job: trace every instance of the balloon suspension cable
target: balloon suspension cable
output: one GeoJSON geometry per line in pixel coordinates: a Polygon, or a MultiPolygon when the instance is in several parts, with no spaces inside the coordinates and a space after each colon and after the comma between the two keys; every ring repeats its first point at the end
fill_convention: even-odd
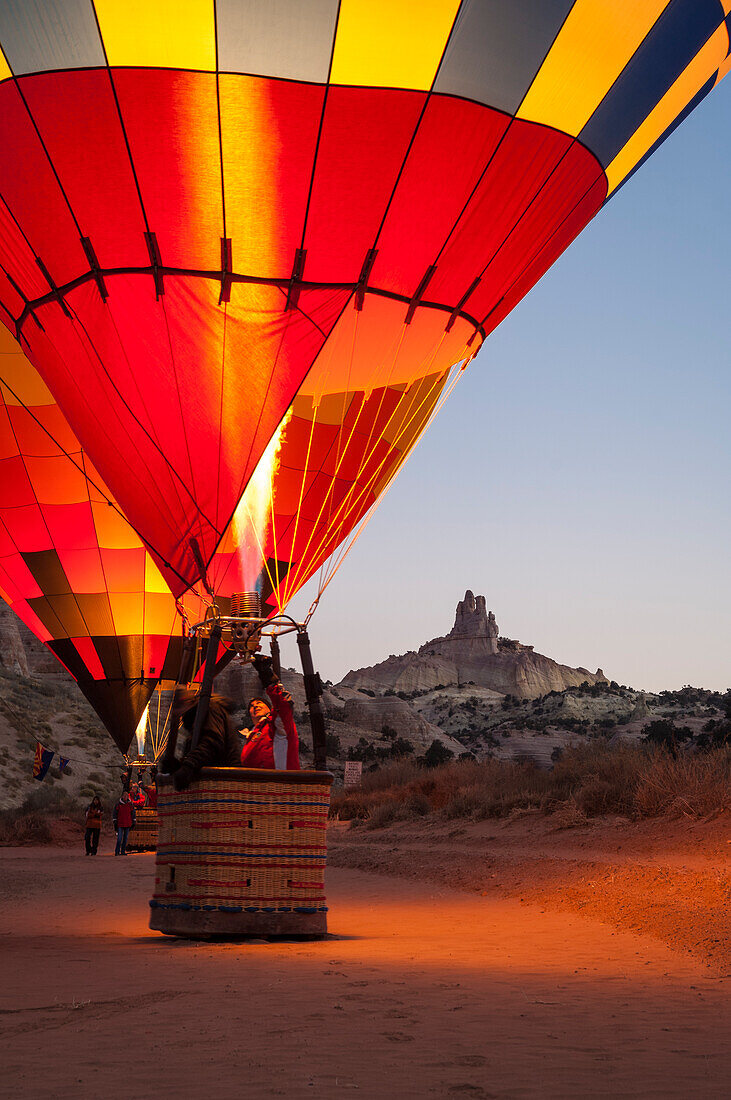
{"type": "MultiPolygon", "coordinates": [[[[365,530],[395,482],[397,477],[413,452],[414,448],[410,448],[394,471],[386,487],[340,546],[334,551],[327,569],[321,568],[321,578],[318,582],[318,592],[309,609],[304,621],[306,627],[319,604],[320,598],[342,565],[357,541],[365,530]]],[[[451,376],[439,395],[430,414],[425,421],[419,434],[421,435],[438,414],[468,365],[478,352],[474,352],[452,368],[451,376]]],[[[379,476],[380,469],[373,476],[379,476]]]]}

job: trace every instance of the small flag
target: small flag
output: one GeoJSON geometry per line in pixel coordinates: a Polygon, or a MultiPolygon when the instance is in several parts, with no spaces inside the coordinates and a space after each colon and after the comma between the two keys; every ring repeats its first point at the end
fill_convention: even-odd
{"type": "Polygon", "coordinates": [[[45,778],[54,756],[53,751],[43,748],[40,742],[37,742],[35,753],[33,769],[33,778],[41,781],[45,778]]]}
{"type": "Polygon", "coordinates": [[[59,760],[59,770],[62,775],[70,762],[70,758],[67,758],[60,755],[59,760]]]}

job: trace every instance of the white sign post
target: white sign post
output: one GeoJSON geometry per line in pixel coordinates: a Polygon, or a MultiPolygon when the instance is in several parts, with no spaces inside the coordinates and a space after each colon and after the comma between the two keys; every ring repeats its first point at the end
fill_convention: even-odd
{"type": "Polygon", "coordinates": [[[362,776],[362,761],[348,761],[345,763],[344,778],[344,788],[347,789],[351,787],[355,787],[360,785],[362,776]]]}

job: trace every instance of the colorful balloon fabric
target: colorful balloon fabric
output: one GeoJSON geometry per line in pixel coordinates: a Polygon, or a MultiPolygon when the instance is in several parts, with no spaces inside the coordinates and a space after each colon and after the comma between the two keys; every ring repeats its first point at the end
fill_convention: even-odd
{"type": "Polygon", "coordinates": [[[124,753],[154,688],[160,680],[175,680],[180,665],[182,628],[175,601],[149,554],[120,512],[72,432],[46,386],[5,329],[0,336],[0,595],[71,673],[124,753]]]}
{"type": "Polygon", "coordinates": [[[269,611],[280,610],[307,579],[337,555],[386,489],[466,361],[623,182],[720,80],[729,67],[729,0],[421,0],[54,0],[5,0],[0,6],[0,314],[39,374],[64,423],[176,597],[199,580],[194,538],[218,595],[260,586],[269,611]]]}

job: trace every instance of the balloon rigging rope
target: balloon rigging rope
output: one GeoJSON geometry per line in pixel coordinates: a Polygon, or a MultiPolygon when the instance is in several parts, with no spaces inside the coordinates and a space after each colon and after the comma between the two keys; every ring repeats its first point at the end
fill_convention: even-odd
{"type": "MultiPolygon", "coordinates": [[[[389,452],[381,461],[365,485],[360,487],[357,498],[351,506],[350,501],[357,487],[357,480],[353,483],[347,500],[343,502],[345,509],[345,513],[341,521],[339,531],[347,524],[351,515],[359,511],[365,499],[380,479],[384,467],[388,461],[394,449],[398,450],[398,444],[415,420],[421,417],[422,410],[429,404],[433,390],[438,386],[443,375],[438,375],[415,409],[412,410],[399,431],[389,452]]],[[[398,471],[404,459],[403,453],[388,479],[389,483],[398,471]]],[[[420,436],[432,417],[428,417],[424,422],[419,432],[420,436]]],[[[380,501],[380,497],[367,509],[375,511],[380,501]]],[[[369,455],[365,463],[371,459],[369,455]]],[[[322,545],[318,552],[323,550],[322,545]]]]}
{"type": "MultiPolygon", "coordinates": [[[[291,592],[297,591],[299,580],[303,571],[302,562],[307,560],[307,555],[313,540],[315,533],[324,513],[329,498],[335,488],[337,477],[367,403],[364,398],[361,404],[344,448],[333,473],[329,489],[321,505],[306,544],[301,555],[292,580],[291,592]]],[[[404,338],[406,326],[402,326],[402,330],[393,353],[389,374],[389,378],[404,338]]],[[[342,509],[338,507],[338,512],[342,509]]]]}
{"type": "MultiPolygon", "coordinates": [[[[307,618],[308,622],[316,608],[323,593],[334,577],[349,554],[353,547],[376,513],[381,504],[388,494],[397,477],[412,454],[414,449],[412,446],[403,456],[390,478],[382,493],[369,509],[348,538],[340,548],[337,558],[331,560],[328,566],[328,571],[324,581],[319,584],[317,596],[310,608],[307,618]]],[[[421,436],[433,419],[436,417],[461,376],[466,363],[455,370],[452,377],[444,388],[434,407],[419,434],[421,436]]]]}
{"type": "MultiPolygon", "coordinates": [[[[382,432],[371,451],[363,454],[358,472],[346,496],[341,503],[335,515],[344,515],[338,530],[342,530],[348,516],[359,508],[360,503],[380,476],[382,470],[390,455],[421,410],[430,400],[432,391],[439,383],[439,379],[445,376],[441,371],[425,395],[424,393],[414,411],[413,406],[417,395],[421,389],[421,385],[417,387],[416,393],[411,396],[412,409],[402,425],[390,450],[383,458],[365,486],[361,487],[354,507],[350,507],[350,502],[358,487],[358,479],[373,457],[383,435],[397,414],[411,387],[403,391],[382,432]]],[[[298,574],[309,568],[309,563],[317,560],[327,543],[337,537],[327,533],[320,541],[315,553],[310,555],[309,561],[305,561],[305,556],[309,548],[308,544],[299,563],[298,574]]],[[[440,343],[429,356],[430,363],[434,359],[445,336],[444,334],[440,343]]],[[[379,412],[385,398],[385,393],[388,386],[384,386],[379,405],[379,412]]],[[[422,364],[422,370],[429,368],[422,364]]],[[[372,437],[371,429],[369,444],[372,437]]]]}
{"type": "MultiPolygon", "coordinates": [[[[443,374],[436,378],[417,406],[405,420],[389,451],[384,457],[365,485],[359,487],[358,479],[374,455],[380,439],[376,443],[371,452],[362,456],[360,468],[347,494],[341,503],[336,514],[341,517],[337,533],[332,534],[329,527],[307,563],[301,562],[301,569],[309,569],[311,562],[316,561],[324,552],[328,542],[333,543],[339,538],[339,533],[349,520],[351,515],[359,511],[362,502],[367,496],[375,482],[379,479],[384,466],[413,421],[420,413],[422,408],[429,402],[433,390],[438,383],[443,374]],[[354,504],[350,503],[357,491],[357,498],[354,504]]],[[[402,391],[402,395],[392,413],[388,423],[384,428],[384,432],[398,411],[406,395],[406,391],[402,391]]],[[[415,394],[410,399],[413,407],[415,401],[415,394]]]]}
{"type": "MultiPolygon", "coordinates": [[[[303,500],[308,476],[312,445],[317,419],[317,412],[320,402],[316,400],[319,394],[313,393],[313,413],[310,428],[308,444],[304,468],[301,481],[298,505],[295,515],[294,529],[291,541],[292,550],[296,545],[296,541],[303,500]]],[[[359,313],[357,313],[354,326],[348,363],[347,384],[349,384],[354,356],[355,344],[359,321],[359,313]]],[[[339,451],[344,424],[348,393],[347,388],[343,395],[343,407],[338,428],[337,456],[339,451]]],[[[279,607],[286,606],[291,595],[295,592],[294,577],[290,583],[289,574],[285,580],[285,593],[284,604],[279,607]]],[[[334,360],[334,348],[331,343],[326,374],[321,384],[323,388],[326,380],[330,377],[334,360]]],[[[272,509],[273,527],[275,524],[274,503],[272,500],[272,509]]],[[[319,395],[322,399],[322,389],[319,395]]]]}

